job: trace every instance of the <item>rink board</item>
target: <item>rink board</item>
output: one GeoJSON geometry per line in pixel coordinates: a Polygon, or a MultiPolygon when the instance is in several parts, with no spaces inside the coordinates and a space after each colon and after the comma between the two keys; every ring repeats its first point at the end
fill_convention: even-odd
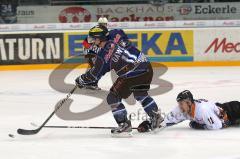
{"type": "MultiPolygon", "coordinates": [[[[192,28],[156,29],[129,29],[125,30],[132,43],[146,54],[150,62],[161,63],[169,67],[192,66],[239,66],[240,60],[240,31],[239,27],[223,27],[221,28],[192,28]]],[[[57,31],[26,31],[21,34],[13,32],[0,33],[0,70],[53,69],[60,64],[65,64],[61,68],[73,67],[70,65],[80,64],[87,68],[84,64],[87,61],[82,57],[84,56],[82,42],[87,36],[87,31],[61,30],[57,31]]]]}
{"type": "MultiPolygon", "coordinates": [[[[73,69],[78,68],[78,69],[82,68],[86,68],[90,66],[86,63],[85,63],[80,65],[78,64],[42,64],[24,65],[10,65],[0,66],[0,71],[17,70],[40,70],[57,69],[73,69]],[[62,67],[59,67],[60,66],[62,67]]],[[[159,67],[163,65],[167,66],[168,67],[203,67],[216,66],[214,67],[223,66],[240,66],[240,61],[219,61],[215,62],[209,61],[207,62],[170,62],[152,63],[153,68],[154,67],[159,67]]]]}
{"type": "Polygon", "coordinates": [[[210,28],[206,29],[200,29],[195,31],[194,34],[194,44],[195,44],[194,48],[195,52],[194,57],[194,61],[239,61],[240,59],[240,29],[238,28],[210,28]]]}

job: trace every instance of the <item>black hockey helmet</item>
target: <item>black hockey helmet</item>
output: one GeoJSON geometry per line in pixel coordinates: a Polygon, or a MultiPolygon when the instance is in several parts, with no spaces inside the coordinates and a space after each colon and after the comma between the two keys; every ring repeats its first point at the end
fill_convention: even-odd
{"type": "Polygon", "coordinates": [[[97,25],[95,26],[89,30],[89,36],[92,38],[99,38],[101,40],[107,40],[108,38],[109,33],[107,27],[106,27],[102,25],[97,25]]]}
{"type": "Polygon", "coordinates": [[[191,92],[189,90],[185,90],[181,92],[180,92],[177,97],[176,99],[178,103],[179,102],[187,99],[190,100],[192,102],[194,102],[193,96],[191,92]]]}

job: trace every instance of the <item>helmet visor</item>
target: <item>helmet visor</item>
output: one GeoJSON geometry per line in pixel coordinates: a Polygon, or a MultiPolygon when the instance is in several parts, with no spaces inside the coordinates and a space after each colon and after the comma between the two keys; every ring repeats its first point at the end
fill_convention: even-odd
{"type": "Polygon", "coordinates": [[[96,38],[89,35],[88,35],[87,39],[88,43],[92,44],[93,43],[96,41],[96,38]]]}

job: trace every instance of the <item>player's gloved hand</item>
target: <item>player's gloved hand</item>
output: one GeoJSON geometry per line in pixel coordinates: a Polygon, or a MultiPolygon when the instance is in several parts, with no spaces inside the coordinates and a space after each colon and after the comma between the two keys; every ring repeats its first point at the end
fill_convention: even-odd
{"type": "Polygon", "coordinates": [[[87,49],[83,47],[83,55],[87,55],[89,53],[89,49],[87,49]]]}
{"type": "Polygon", "coordinates": [[[80,76],[75,79],[75,83],[79,88],[83,88],[85,86],[84,79],[83,81],[82,76],[80,76]]]}
{"type": "Polygon", "coordinates": [[[96,54],[90,53],[87,54],[83,56],[86,58],[91,58],[91,59],[96,57],[96,54]]]}
{"type": "Polygon", "coordinates": [[[137,129],[138,131],[138,132],[142,133],[151,131],[151,125],[150,121],[146,121],[148,120],[144,121],[139,125],[137,129]]]}
{"type": "Polygon", "coordinates": [[[205,129],[204,126],[204,124],[200,124],[194,121],[190,121],[189,126],[194,129],[202,130],[205,129]]]}

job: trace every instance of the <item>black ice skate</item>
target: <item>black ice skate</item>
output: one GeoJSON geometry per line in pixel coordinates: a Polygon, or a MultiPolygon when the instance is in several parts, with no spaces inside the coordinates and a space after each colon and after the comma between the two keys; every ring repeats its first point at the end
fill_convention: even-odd
{"type": "Polygon", "coordinates": [[[120,123],[119,125],[120,126],[111,130],[111,133],[113,137],[131,137],[132,135],[132,127],[131,122],[132,121],[128,120],[124,123],[120,123]]]}
{"type": "Polygon", "coordinates": [[[151,130],[156,133],[157,132],[161,130],[161,129],[165,127],[164,124],[164,119],[161,115],[161,112],[159,111],[155,112],[153,112],[153,116],[154,117],[150,118],[151,128],[151,130]]]}

